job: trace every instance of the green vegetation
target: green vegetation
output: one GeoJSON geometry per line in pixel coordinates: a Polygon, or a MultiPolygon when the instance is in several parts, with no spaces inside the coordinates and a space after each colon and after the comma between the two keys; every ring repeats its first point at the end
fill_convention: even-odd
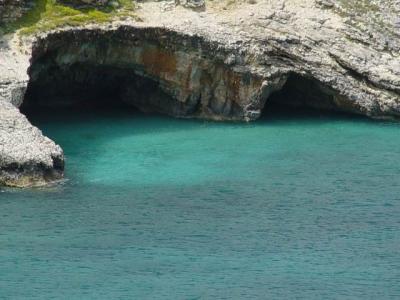
{"type": "Polygon", "coordinates": [[[112,6],[110,5],[103,8],[93,8],[89,7],[85,8],[75,8],[59,3],[55,0],[36,0],[36,5],[19,20],[7,26],[4,31],[9,32],[13,32],[18,30],[22,34],[34,34],[32,33],[47,31],[58,27],[67,26],[77,26],[89,23],[102,23],[110,21],[113,19],[125,17],[135,17],[134,12],[135,6],[132,0],[119,0],[112,6]]]}

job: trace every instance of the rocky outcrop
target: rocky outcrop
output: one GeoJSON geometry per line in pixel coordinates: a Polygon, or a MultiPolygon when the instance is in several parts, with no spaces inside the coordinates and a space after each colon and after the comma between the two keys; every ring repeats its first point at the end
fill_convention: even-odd
{"type": "Polygon", "coordinates": [[[205,0],[179,0],[178,3],[184,7],[194,9],[204,9],[206,5],[205,0]]]}
{"type": "Polygon", "coordinates": [[[263,85],[263,78],[252,72],[245,62],[235,64],[235,49],[222,48],[218,43],[207,41],[198,36],[189,36],[172,31],[159,28],[136,28],[129,26],[120,26],[114,30],[72,30],[56,32],[38,40],[34,45],[30,70],[30,85],[26,103],[36,106],[40,105],[75,104],[82,98],[87,99],[109,94],[106,90],[112,90],[113,98],[119,97],[124,101],[144,111],[155,111],[181,117],[196,117],[223,120],[250,120],[256,117],[248,107],[261,102],[268,92],[279,88],[283,83],[282,78],[271,80],[268,86],[263,85]],[[69,91],[66,98],[60,90],[69,91]],[[48,104],[49,99],[54,102],[48,104]]]}
{"type": "MultiPolygon", "coordinates": [[[[143,22],[120,21],[104,25],[90,25],[80,28],[65,28],[46,33],[26,42],[29,46],[25,56],[14,55],[15,65],[2,70],[29,68],[28,74],[14,71],[13,76],[0,76],[0,98],[17,106],[23,101],[28,106],[80,105],[84,103],[92,105],[109,100],[110,96],[145,111],[155,111],[178,117],[192,117],[219,120],[234,120],[249,121],[256,120],[269,106],[270,102],[293,106],[303,106],[354,113],[376,118],[396,118],[400,116],[400,68],[397,38],[400,33],[393,24],[390,32],[391,42],[382,44],[382,40],[376,38],[364,39],[365,26],[350,24],[342,6],[328,1],[259,1],[255,4],[248,3],[221,10],[219,4],[210,5],[208,12],[198,12],[177,7],[170,11],[164,11],[160,2],[146,2],[138,12],[143,22]]],[[[21,186],[39,184],[62,176],[62,153],[59,147],[42,136],[40,132],[31,128],[24,117],[8,104],[0,107],[0,111],[5,110],[2,135],[16,138],[0,139],[0,157],[4,157],[0,175],[3,183],[21,186]],[[10,155],[15,146],[14,140],[21,144],[22,150],[10,155]],[[14,125],[11,120],[24,120],[14,125]],[[27,157],[16,154],[25,152],[27,157]]],[[[4,54],[14,51],[11,46],[4,54]]]]}
{"type": "Polygon", "coordinates": [[[62,149],[48,138],[44,136],[40,130],[32,125],[24,115],[20,112],[18,108],[23,102],[29,79],[27,72],[29,66],[30,46],[21,47],[19,38],[10,36],[5,36],[1,39],[0,48],[0,185],[17,187],[40,186],[59,179],[63,178],[64,159],[62,149]]]}
{"type": "Polygon", "coordinates": [[[57,104],[57,96],[63,96],[62,90],[68,90],[68,93],[61,102],[65,105],[70,101],[79,101],[79,94],[90,99],[90,90],[95,94],[99,85],[105,93],[108,86],[101,83],[108,82],[114,88],[118,85],[118,95],[124,102],[129,103],[144,111],[155,111],[181,117],[197,117],[218,120],[243,120],[248,121],[257,119],[262,112],[270,94],[284,87],[296,91],[298,97],[291,97],[284,104],[296,106],[300,105],[324,109],[329,109],[367,115],[373,117],[396,117],[399,113],[399,98],[395,81],[386,82],[379,80],[375,82],[349,64],[340,53],[335,53],[333,48],[324,53],[319,49],[302,49],[305,45],[287,39],[283,42],[273,45],[279,49],[265,47],[252,43],[253,50],[242,44],[227,44],[198,35],[190,35],[171,30],[158,28],[126,26],[122,25],[112,29],[100,29],[92,30],[82,29],[58,31],[37,40],[34,44],[30,70],[30,88],[27,97],[33,99],[34,105],[52,105],[44,102],[40,99],[53,99],[53,105],[57,104]],[[300,57],[297,51],[301,51],[308,56],[314,51],[313,57],[300,57]]]}
{"type": "Polygon", "coordinates": [[[39,129],[31,125],[27,119],[10,103],[0,100],[0,185],[4,185],[16,187],[36,186],[43,185],[51,181],[60,179],[63,175],[64,161],[62,149],[47,137],[44,137],[39,129]]]}

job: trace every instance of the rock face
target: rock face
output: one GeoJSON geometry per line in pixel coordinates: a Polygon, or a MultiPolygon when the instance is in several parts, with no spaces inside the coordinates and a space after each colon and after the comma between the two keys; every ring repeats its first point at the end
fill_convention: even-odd
{"type": "Polygon", "coordinates": [[[222,120],[249,120],[255,118],[248,107],[260,102],[262,96],[282,84],[282,80],[272,81],[269,86],[264,88],[262,77],[251,72],[244,64],[233,67],[230,59],[233,54],[228,49],[224,49],[199,37],[188,36],[157,28],[136,28],[129,26],[122,26],[114,30],[76,30],[55,33],[38,40],[34,45],[31,66],[29,72],[31,80],[28,93],[28,104],[36,106],[40,105],[75,104],[82,98],[88,99],[110,94],[144,111],[155,111],[181,117],[197,117],[222,120]],[[69,90],[66,98],[59,90],[69,90]],[[45,103],[51,98],[53,103],[45,103]]]}
{"type": "Polygon", "coordinates": [[[64,161],[62,149],[49,139],[43,136],[40,130],[30,124],[28,120],[10,103],[0,100],[0,184],[17,187],[34,186],[44,185],[48,182],[60,179],[63,175],[64,161]]]}
{"type": "MultiPolygon", "coordinates": [[[[109,105],[106,98],[118,99],[145,111],[155,111],[178,117],[192,117],[219,120],[255,121],[274,102],[295,107],[302,106],[360,114],[376,118],[398,118],[400,114],[400,74],[399,43],[400,31],[395,20],[384,22],[391,42],[384,42],[378,37],[383,34],[373,22],[367,28],[365,20],[356,24],[349,22],[354,13],[346,15],[346,6],[329,1],[304,0],[300,1],[258,0],[256,4],[247,3],[221,10],[216,2],[203,13],[177,7],[164,12],[162,2],[144,2],[138,12],[143,22],[121,21],[103,25],[90,25],[80,28],[62,28],[27,41],[26,55],[11,55],[12,51],[19,53],[14,43],[0,49],[0,102],[0,127],[2,131],[0,142],[0,181],[4,184],[22,186],[39,184],[59,178],[62,174],[63,162],[61,149],[46,138],[7,102],[37,107],[44,106],[92,104],[103,102],[109,105]],[[370,39],[364,39],[365,32],[374,32],[370,39]],[[1,57],[11,57],[3,65],[1,57]]],[[[374,10],[374,19],[379,14],[374,10]]],[[[385,14],[383,7],[380,14],[385,14]]]]}
{"type": "Polygon", "coordinates": [[[194,9],[204,9],[206,5],[205,0],[179,0],[179,4],[183,6],[184,7],[194,9]]]}

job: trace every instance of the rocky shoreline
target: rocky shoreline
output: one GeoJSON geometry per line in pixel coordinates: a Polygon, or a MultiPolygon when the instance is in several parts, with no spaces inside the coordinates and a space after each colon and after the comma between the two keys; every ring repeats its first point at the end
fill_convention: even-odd
{"type": "MultiPolygon", "coordinates": [[[[143,2],[137,12],[140,20],[119,20],[105,24],[90,24],[78,27],[65,27],[23,38],[15,34],[1,37],[0,52],[0,184],[20,187],[41,185],[62,178],[64,165],[62,149],[36,129],[17,108],[21,105],[45,106],[78,104],[89,98],[97,99],[103,94],[112,94],[123,102],[145,111],[154,111],[178,117],[190,117],[223,120],[254,121],[268,108],[269,101],[277,101],[281,104],[347,112],[378,118],[398,118],[400,114],[400,55],[396,39],[382,47],[380,39],[364,39],[365,31],[348,22],[347,17],[337,13],[329,1],[259,1],[255,4],[243,3],[226,10],[211,4],[203,11],[188,9],[182,6],[174,6],[166,11],[164,2],[143,2]],[[285,97],[276,97],[278,91],[282,91],[285,97]]],[[[391,37],[400,37],[400,30],[394,20],[391,37]]]]}

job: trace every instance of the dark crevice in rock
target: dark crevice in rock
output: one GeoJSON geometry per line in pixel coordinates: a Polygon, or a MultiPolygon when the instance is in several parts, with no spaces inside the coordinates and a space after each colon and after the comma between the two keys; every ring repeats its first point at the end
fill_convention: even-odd
{"type": "Polygon", "coordinates": [[[292,112],[296,109],[302,110],[307,109],[312,109],[316,111],[353,113],[357,113],[357,110],[353,107],[351,102],[348,102],[345,98],[341,98],[338,93],[317,80],[306,76],[290,73],[281,89],[271,94],[266,101],[263,110],[263,115],[268,114],[270,109],[274,111],[282,111],[285,107],[292,112]]]}
{"type": "MultiPolygon", "coordinates": [[[[71,107],[94,108],[121,107],[127,106],[139,108],[140,110],[148,112],[155,111],[178,116],[186,113],[185,108],[161,89],[159,83],[151,79],[136,75],[131,69],[108,66],[97,66],[85,63],[81,64],[77,63],[72,65],[67,68],[62,68],[56,65],[47,66],[39,62],[31,66],[30,73],[35,79],[30,81],[22,108],[23,111],[31,111],[43,107],[71,107]]],[[[186,106],[186,110],[193,110],[193,107],[186,106]]]]}
{"type": "MultiPolygon", "coordinates": [[[[84,107],[119,106],[123,105],[121,98],[121,87],[127,79],[127,75],[123,71],[109,70],[108,68],[96,67],[85,65],[72,65],[67,70],[53,65],[39,71],[36,75],[36,79],[30,81],[22,107],[23,110],[41,107],[80,106],[84,107]]],[[[36,67],[41,65],[33,65],[30,71],[36,72],[36,67]]]]}

